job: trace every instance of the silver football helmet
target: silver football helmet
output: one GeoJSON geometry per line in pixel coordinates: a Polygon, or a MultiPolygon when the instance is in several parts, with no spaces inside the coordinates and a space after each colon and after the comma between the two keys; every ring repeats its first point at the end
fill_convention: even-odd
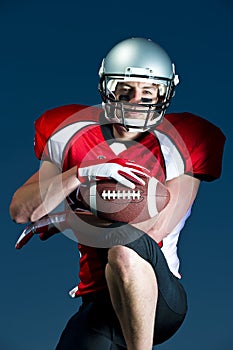
{"type": "Polygon", "coordinates": [[[157,44],[149,39],[141,38],[131,38],[123,41],[114,46],[103,60],[99,72],[100,79],[99,88],[103,102],[106,117],[110,122],[121,124],[130,132],[143,132],[158,125],[161,122],[174,94],[175,88],[179,81],[178,77],[175,73],[175,67],[172,63],[167,53],[157,44]],[[130,103],[129,96],[124,95],[117,98],[115,92],[117,85],[123,82],[141,82],[153,84],[158,88],[158,101],[154,103],[148,99],[144,99],[139,103],[130,103]],[[134,111],[133,116],[138,109],[140,115],[136,118],[128,117],[130,111],[134,111]]]}

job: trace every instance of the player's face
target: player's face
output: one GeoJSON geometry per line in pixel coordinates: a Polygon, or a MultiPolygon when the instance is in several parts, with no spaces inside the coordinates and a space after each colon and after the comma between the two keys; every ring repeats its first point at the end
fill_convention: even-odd
{"type": "MultiPolygon", "coordinates": [[[[115,92],[116,100],[122,101],[125,105],[130,104],[135,104],[139,105],[148,104],[154,104],[158,102],[158,86],[154,84],[145,82],[123,82],[117,84],[115,92]]],[[[146,117],[145,113],[140,113],[140,110],[144,110],[146,108],[134,105],[136,106],[130,106],[130,112],[126,108],[125,116],[126,118],[141,119],[145,119],[146,117]]]]}
{"type": "MultiPolygon", "coordinates": [[[[118,83],[115,90],[114,94],[117,101],[121,101],[124,105],[124,117],[126,121],[128,119],[135,120],[139,119],[144,121],[148,115],[147,112],[145,114],[145,110],[148,111],[148,107],[142,105],[155,104],[158,102],[158,86],[154,84],[146,82],[127,82],[118,83]]],[[[123,139],[132,139],[136,138],[139,134],[135,128],[135,133],[131,132],[127,132],[126,128],[121,124],[114,124],[115,137],[123,139]]],[[[115,112],[117,117],[121,118],[121,111],[119,107],[115,112]]],[[[154,108],[151,108],[151,118],[153,118],[154,112],[154,108]]]]}

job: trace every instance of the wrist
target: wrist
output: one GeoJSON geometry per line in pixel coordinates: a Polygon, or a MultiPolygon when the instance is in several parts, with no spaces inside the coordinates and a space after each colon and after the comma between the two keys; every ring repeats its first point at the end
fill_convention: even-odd
{"type": "Polygon", "coordinates": [[[79,167],[77,165],[76,168],[76,176],[79,180],[80,176],[79,171],[79,167]]]}
{"type": "Polygon", "coordinates": [[[87,179],[87,175],[88,175],[86,171],[85,172],[86,168],[81,168],[78,166],[76,166],[76,177],[80,183],[82,183],[86,181],[87,179]]]}

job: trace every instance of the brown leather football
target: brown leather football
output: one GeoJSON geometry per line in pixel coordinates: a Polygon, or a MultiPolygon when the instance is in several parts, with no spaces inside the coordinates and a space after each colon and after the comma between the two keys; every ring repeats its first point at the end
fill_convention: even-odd
{"type": "Polygon", "coordinates": [[[88,209],[94,213],[98,217],[112,221],[117,221],[131,223],[139,223],[155,216],[165,208],[169,201],[170,197],[169,192],[163,184],[155,178],[152,177],[148,179],[144,177],[145,185],[136,185],[135,189],[133,190],[120,184],[113,180],[101,180],[85,183],[80,186],[79,196],[88,209]]]}

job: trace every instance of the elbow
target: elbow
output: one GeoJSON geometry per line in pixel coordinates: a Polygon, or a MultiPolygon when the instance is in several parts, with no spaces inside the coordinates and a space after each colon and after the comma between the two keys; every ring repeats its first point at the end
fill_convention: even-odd
{"type": "Polygon", "coordinates": [[[30,216],[24,205],[18,201],[16,196],[14,195],[10,204],[9,211],[10,216],[13,221],[17,223],[22,224],[26,223],[30,221],[30,216]]]}

